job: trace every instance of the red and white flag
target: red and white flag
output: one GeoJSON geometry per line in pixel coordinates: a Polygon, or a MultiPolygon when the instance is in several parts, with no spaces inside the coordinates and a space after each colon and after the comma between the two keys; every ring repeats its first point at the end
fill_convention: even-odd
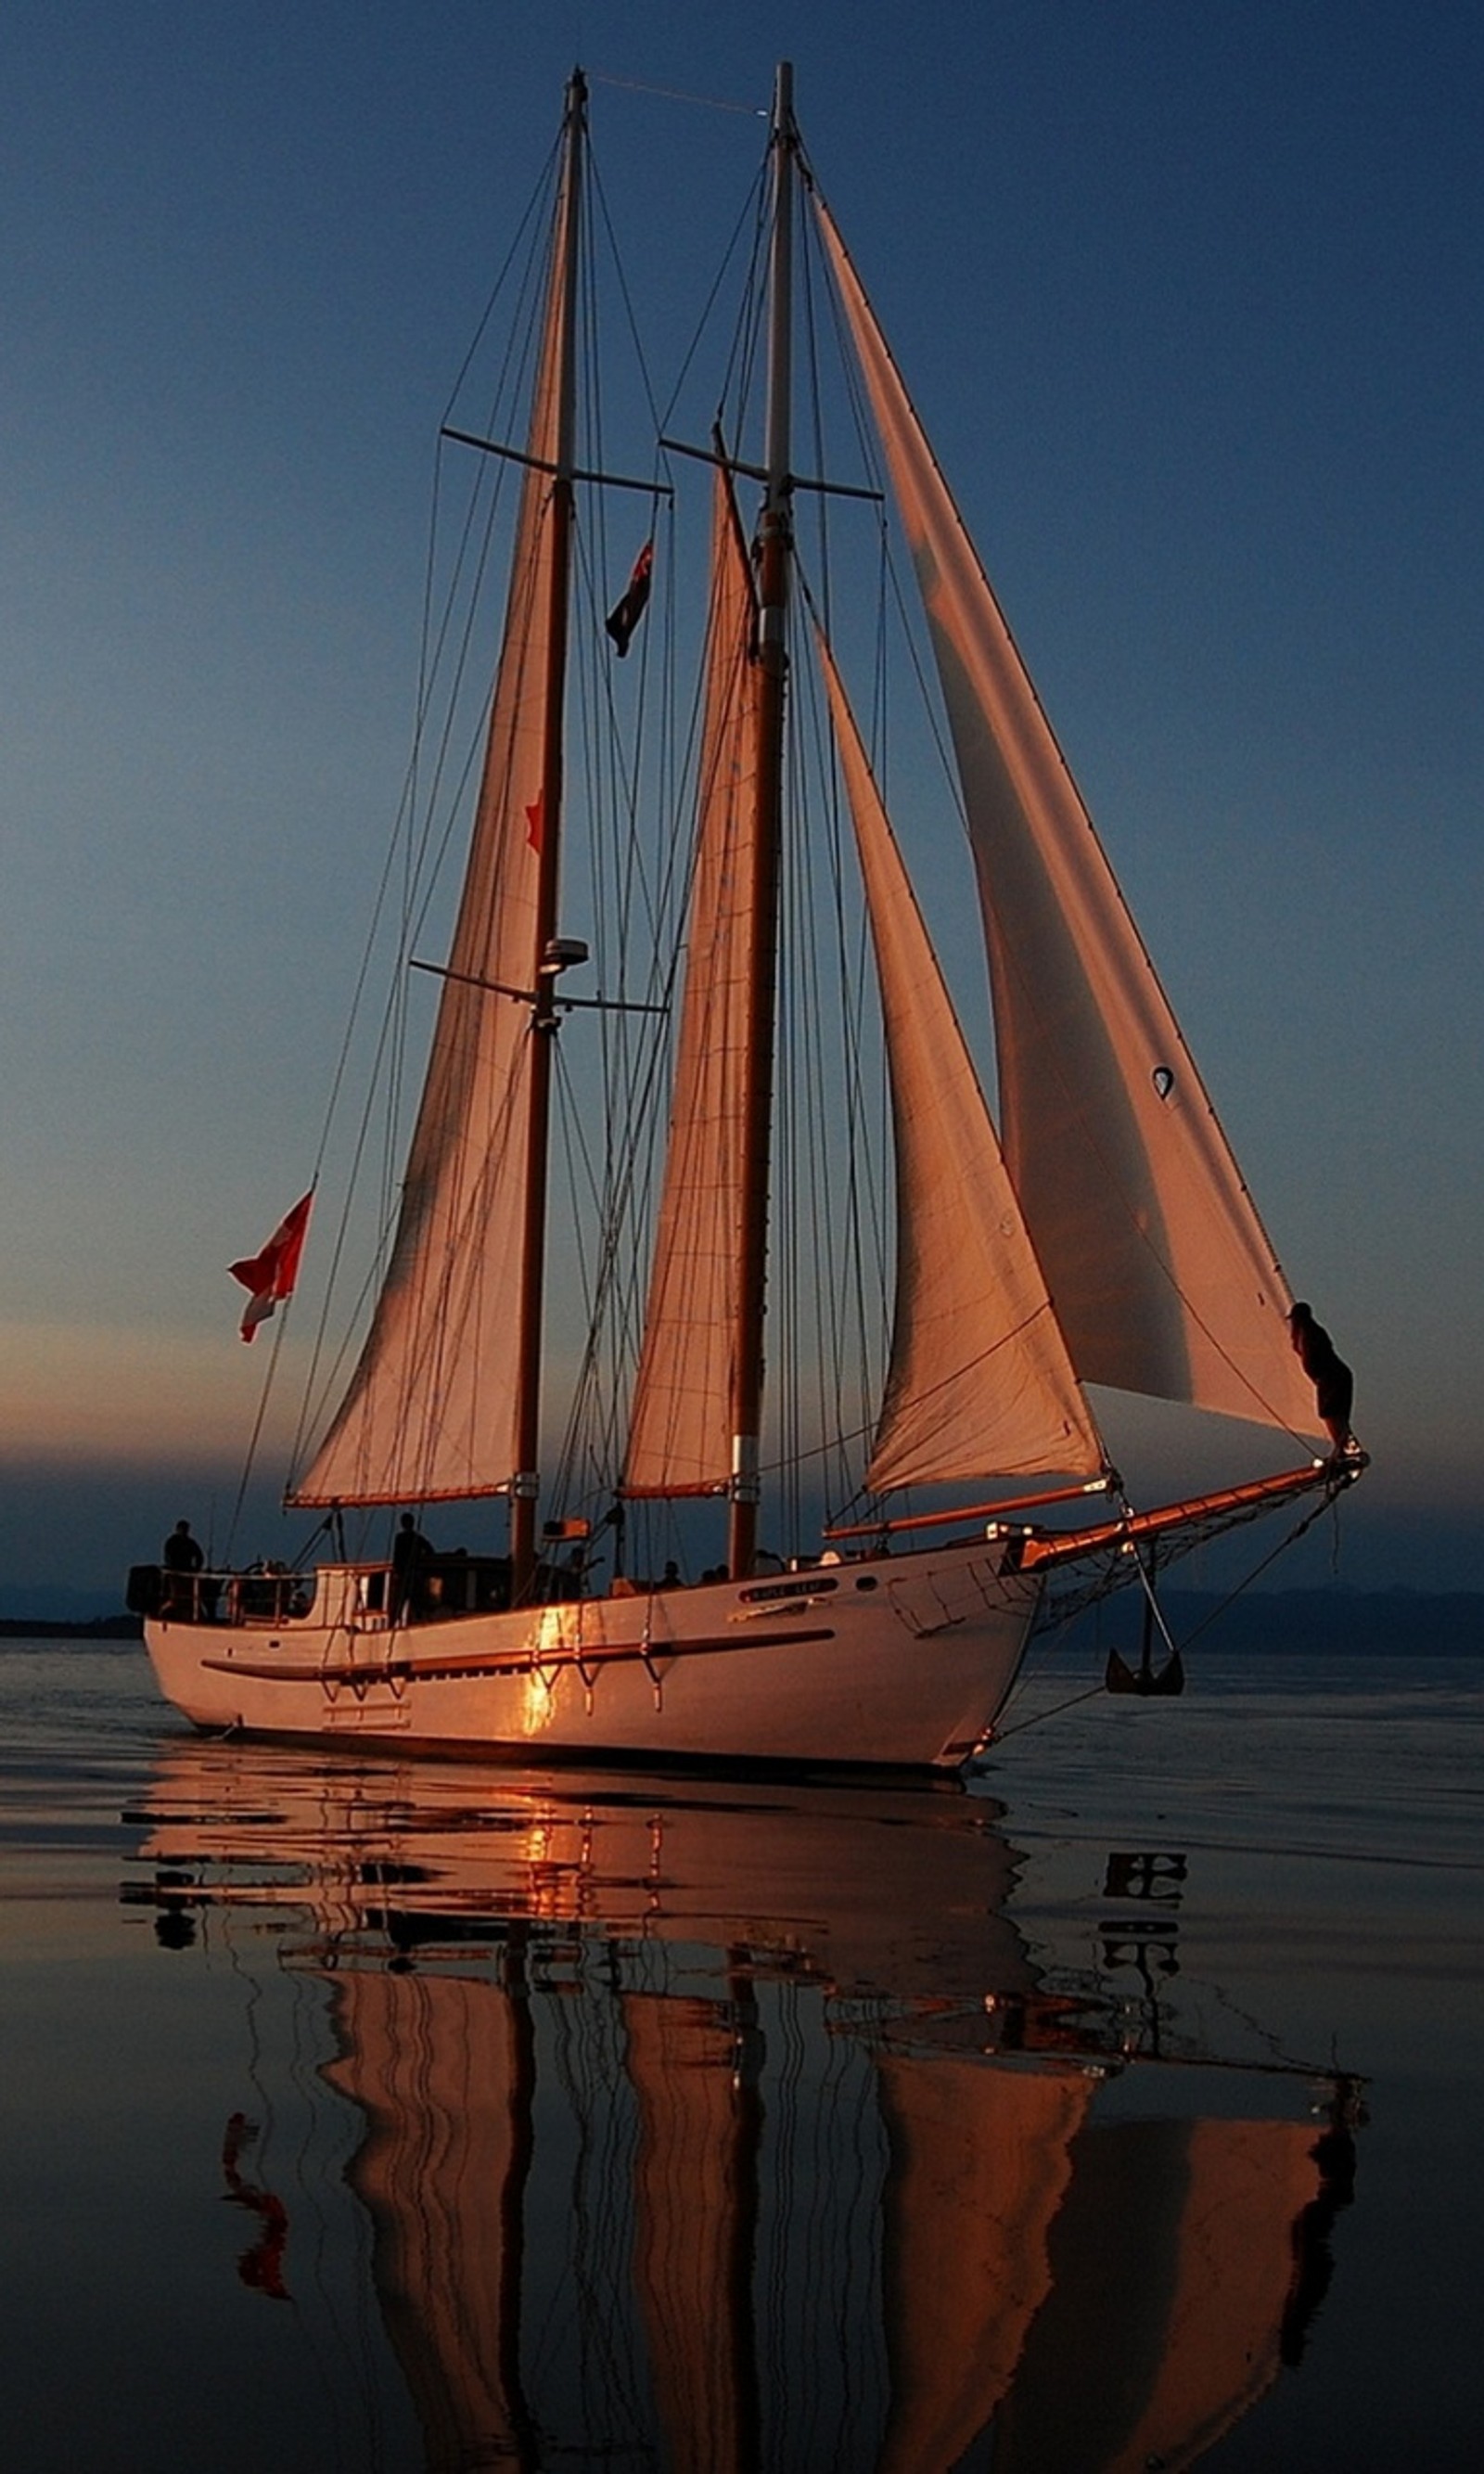
{"type": "Polygon", "coordinates": [[[274,1314],[277,1304],[293,1295],[313,1199],[312,1187],[291,1209],[257,1254],[230,1265],[230,1274],[251,1292],[239,1331],[243,1341],[251,1343],[257,1325],[274,1314]]]}

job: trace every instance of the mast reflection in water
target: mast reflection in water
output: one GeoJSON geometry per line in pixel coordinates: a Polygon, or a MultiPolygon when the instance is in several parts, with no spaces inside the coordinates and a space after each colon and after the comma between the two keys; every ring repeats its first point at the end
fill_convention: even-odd
{"type": "MultiPolygon", "coordinates": [[[[984,1801],[954,1793],[642,1781],[399,1764],[343,1767],[266,1746],[178,1745],[158,1766],[140,1848],[161,1943],[186,1952],[228,1938],[246,1985],[282,1974],[314,1990],[323,2044],[296,2083],[315,2090],[295,2175],[344,2173],[372,2231],[365,2276],[416,2413],[427,2467],[883,2468],[1142,2468],[1194,2463],[1298,2357],[1330,2272],[1330,2226],[1352,2191],[1354,2082],[1287,2069],[1239,2070],[1183,2046],[1177,2031],[1059,1970],[1049,1991],[1005,1910],[1017,1862],[984,1801]]],[[[271,2302],[296,2293],[294,2213],[273,2187],[273,2159],[236,2088],[223,2090],[225,2195],[246,2211],[239,2273],[271,2302]]],[[[255,2100],[272,2114],[275,2089],[256,2022],[255,2100]]]]}

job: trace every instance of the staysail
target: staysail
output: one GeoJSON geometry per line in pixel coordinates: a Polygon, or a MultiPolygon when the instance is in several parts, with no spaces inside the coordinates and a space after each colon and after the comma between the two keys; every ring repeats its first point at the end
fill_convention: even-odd
{"type": "Polygon", "coordinates": [[[342,1409],[291,1499],[303,1504],[414,1501],[504,1492],[519,1467],[515,1321],[524,1255],[542,845],[548,825],[547,790],[553,569],[563,552],[554,476],[572,376],[568,364],[573,175],[571,156],[559,206],[500,656],[470,858],[389,1263],[373,1322],[342,1409]]]}
{"type": "Polygon", "coordinates": [[[1060,1471],[1091,1476],[1104,1463],[1101,1444],[1063,1342],[968,1052],[827,643],[819,645],[860,855],[879,975],[892,1102],[897,1200],[896,1292],[890,1366],[867,1484],[877,1491],[984,1475],[1060,1471]]]}
{"type": "Polygon", "coordinates": [[[1289,1346],[1284,1318],[1292,1298],[1189,1053],[834,224],[816,195],[815,207],[873,407],[923,596],[952,732],[983,908],[992,983],[1005,1152],[1080,1377],[1312,1434],[1313,1398],[1289,1346]]]}
{"type": "Polygon", "coordinates": [[[741,1274],[738,1241],[746,1142],[747,1007],[756,922],[757,821],[755,786],[760,686],[753,588],[726,474],[718,470],[713,509],[712,575],[695,864],[689,918],[687,966],[666,1172],[623,1484],[625,1493],[672,1495],[722,1492],[732,1475],[732,1375],[741,1274]]]}

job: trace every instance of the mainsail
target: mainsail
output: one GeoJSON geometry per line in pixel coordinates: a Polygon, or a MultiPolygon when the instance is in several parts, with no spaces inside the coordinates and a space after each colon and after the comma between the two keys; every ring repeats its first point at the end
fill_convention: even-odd
{"type": "Polygon", "coordinates": [[[720,1492],[732,1475],[733,1359],[742,1272],[738,1246],[746,1149],[747,1009],[757,922],[758,829],[756,785],[760,684],[753,587],[727,478],[718,470],[713,507],[712,573],[695,864],[689,918],[687,968],[666,1172],[624,1478],[626,1493],[720,1492]]]}
{"type": "Polygon", "coordinates": [[[1101,1443],[1073,1370],[967,1049],[829,648],[821,637],[820,650],[860,855],[878,969],[891,1089],[897,1196],[896,1292],[890,1368],[867,1484],[877,1490],[993,1474],[1060,1470],[1090,1476],[1104,1464],[1101,1443]]]}
{"type": "Polygon", "coordinates": [[[574,241],[572,158],[558,210],[500,657],[469,864],[404,1183],[395,1242],[372,1327],[340,1413],[292,1499],[302,1504],[413,1501],[503,1492],[519,1469],[516,1321],[525,1251],[535,998],[541,965],[538,921],[544,836],[549,831],[547,725],[552,691],[552,572],[563,552],[555,479],[571,386],[569,302],[574,241]]]}
{"type": "Polygon", "coordinates": [[[1314,1434],[1313,1398],[1289,1346],[1284,1319],[1291,1296],[1209,1101],[839,234],[817,196],[819,221],[875,414],[924,601],[953,737],[984,913],[993,992],[1005,1154],[1080,1377],[1314,1434]]]}

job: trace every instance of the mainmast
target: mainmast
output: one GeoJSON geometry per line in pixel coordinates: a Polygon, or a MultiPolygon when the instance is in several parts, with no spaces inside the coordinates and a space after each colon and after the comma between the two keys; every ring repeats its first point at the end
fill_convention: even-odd
{"type": "Polygon", "coordinates": [[[575,69],[567,91],[556,283],[559,303],[555,471],[551,480],[549,590],[542,787],[533,830],[540,839],[532,982],[537,994],[532,1017],[524,1221],[516,1327],[518,1355],[510,1537],[513,1595],[517,1602],[527,1593],[534,1574],[542,1368],[542,1338],[553,1044],[558,1023],[554,995],[564,726],[572,521],[575,422],[575,347],[581,177],[586,128],[587,82],[575,69]]]}
{"type": "Polygon", "coordinates": [[[773,111],[769,330],[765,497],[759,530],[759,617],[761,686],[757,771],[753,958],[745,1054],[745,1167],[740,1237],[741,1275],[732,1395],[732,1463],[727,1564],[734,1579],[751,1572],[757,1538],[777,947],[777,902],[788,657],[786,640],[791,540],[791,423],[792,181],[797,136],[793,116],[791,62],[777,67],[773,111]]]}

